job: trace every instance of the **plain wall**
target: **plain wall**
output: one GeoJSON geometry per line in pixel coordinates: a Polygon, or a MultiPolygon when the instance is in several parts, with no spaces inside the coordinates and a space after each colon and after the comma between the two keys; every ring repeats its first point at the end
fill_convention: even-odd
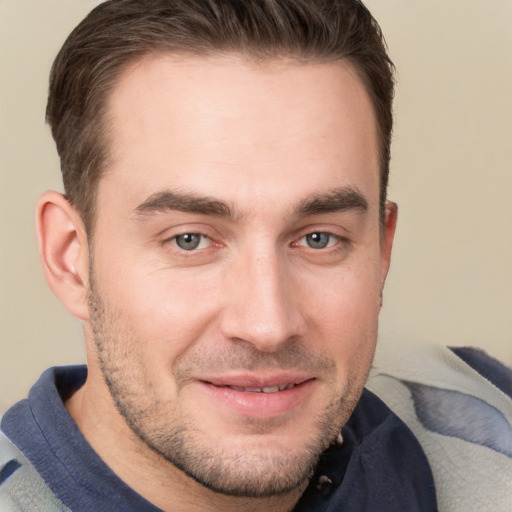
{"type": "MultiPolygon", "coordinates": [[[[454,345],[477,345],[511,365],[512,353],[512,0],[367,0],[367,5],[382,25],[398,74],[395,129],[389,197],[399,203],[400,213],[392,266],[385,293],[380,333],[381,343],[426,341],[454,345]]],[[[0,0],[0,412],[15,400],[24,396],[37,376],[50,365],[84,361],[81,325],[67,314],[47,287],[39,265],[33,225],[33,212],[38,195],[47,188],[61,189],[58,159],[44,117],[48,73],[54,57],[70,30],[97,2],[86,0],[0,0]]]]}

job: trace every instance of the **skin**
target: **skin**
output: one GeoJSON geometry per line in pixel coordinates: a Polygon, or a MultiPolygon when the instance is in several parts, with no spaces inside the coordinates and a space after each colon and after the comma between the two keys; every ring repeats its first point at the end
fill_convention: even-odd
{"type": "Polygon", "coordinates": [[[42,259],[49,284],[70,312],[83,321],[89,371],[87,383],[67,401],[67,408],[86,438],[112,469],[135,490],[165,511],[291,510],[305,488],[318,456],[333,440],[350,415],[362,391],[374,355],[381,292],[388,271],[397,208],[389,203],[382,232],[379,227],[379,155],[374,110],[360,79],[348,63],[300,63],[290,60],[252,61],[237,55],[201,57],[167,55],[142,59],[125,71],[111,96],[109,105],[112,163],[99,185],[95,229],[90,248],[78,214],[56,191],[45,194],[38,205],[38,230],[42,259]],[[285,384],[298,384],[293,388],[268,394],[253,391],[285,384]]]}

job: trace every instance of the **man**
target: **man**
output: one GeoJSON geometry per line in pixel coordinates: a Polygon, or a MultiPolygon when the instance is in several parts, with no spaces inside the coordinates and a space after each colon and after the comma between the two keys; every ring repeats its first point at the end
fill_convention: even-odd
{"type": "Polygon", "coordinates": [[[83,322],[88,366],[50,369],[33,388],[28,399],[9,409],[2,421],[0,505],[7,510],[151,510],[345,511],[438,510],[431,467],[418,440],[400,418],[364,387],[374,356],[378,319],[397,217],[397,207],[386,200],[392,117],[393,73],[378,26],[361,2],[353,0],[196,0],[111,0],[100,5],[70,35],[52,68],[47,116],[60,155],[66,196],[48,191],[38,203],[37,226],[42,262],[49,285],[68,311],[83,322]]]}

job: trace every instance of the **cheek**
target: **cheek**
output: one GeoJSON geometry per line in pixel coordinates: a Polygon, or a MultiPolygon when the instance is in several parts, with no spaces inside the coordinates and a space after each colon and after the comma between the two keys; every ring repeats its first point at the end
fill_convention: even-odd
{"type": "Polygon", "coordinates": [[[105,277],[103,289],[107,291],[107,299],[112,308],[120,326],[136,344],[134,348],[145,359],[159,366],[169,366],[174,359],[194,345],[210,327],[215,316],[216,292],[217,287],[210,279],[199,279],[191,273],[183,273],[178,276],[162,269],[141,270],[140,265],[132,267],[132,272],[126,264],[123,272],[116,275],[112,273],[105,277]]]}
{"type": "Polygon", "coordinates": [[[312,328],[322,333],[322,342],[325,349],[341,364],[346,365],[351,361],[360,361],[364,364],[370,364],[367,360],[372,358],[376,339],[378,316],[380,311],[379,296],[379,274],[377,266],[361,264],[350,268],[346,267],[331,275],[323,282],[323,286],[317,288],[316,294],[310,291],[314,288],[309,288],[308,301],[312,328]]]}

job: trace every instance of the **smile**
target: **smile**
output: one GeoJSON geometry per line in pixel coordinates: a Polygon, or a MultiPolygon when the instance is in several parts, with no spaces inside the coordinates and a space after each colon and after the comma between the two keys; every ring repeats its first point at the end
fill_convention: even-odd
{"type": "Polygon", "coordinates": [[[290,412],[295,409],[303,406],[309,402],[318,384],[317,378],[309,376],[285,376],[270,378],[262,378],[242,376],[230,376],[230,377],[206,379],[198,382],[206,393],[209,403],[218,404],[221,408],[239,416],[257,418],[274,418],[290,412]]]}
{"type": "Polygon", "coordinates": [[[260,387],[253,387],[231,386],[224,386],[235,391],[253,393],[274,393],[291,389],[298,384],[292,383],[287,384],[282,384],[274,386],[260,387]]]}

